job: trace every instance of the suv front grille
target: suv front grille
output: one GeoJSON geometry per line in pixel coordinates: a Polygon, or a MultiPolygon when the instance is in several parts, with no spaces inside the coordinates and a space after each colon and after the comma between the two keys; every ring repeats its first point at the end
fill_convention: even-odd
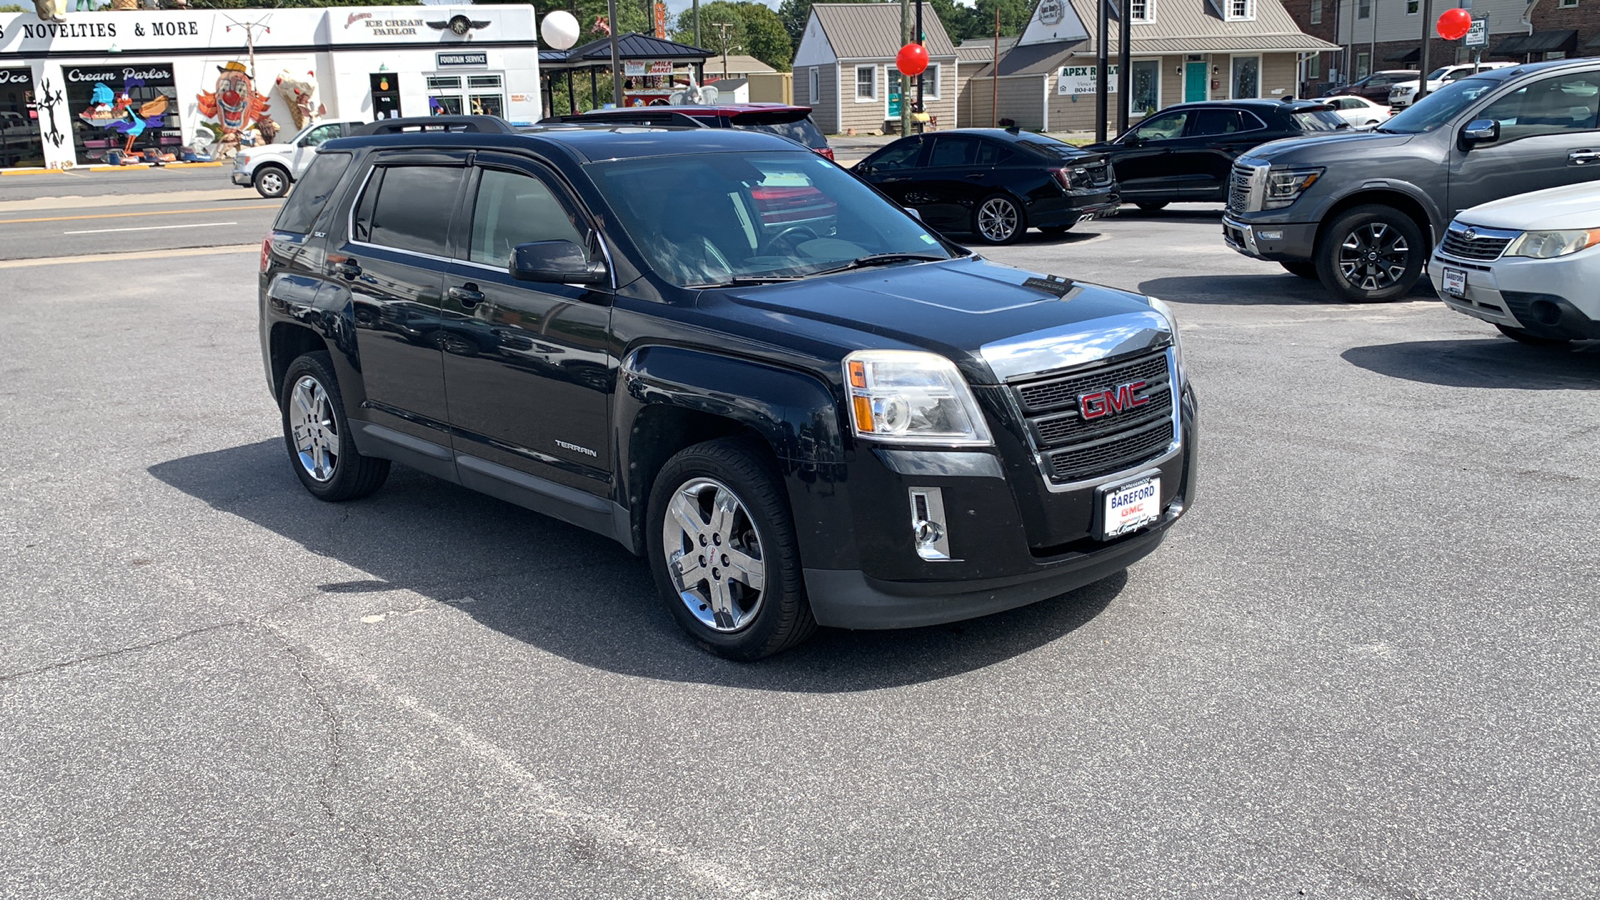
{"type": "Polygon", "coordinates": [[[1251,188],[1252,169],[1235,165],[1231,171],[1229,193],[1226,210],[1231,213],[1241,213],[1248,212],[1251,188]]]}
{"type": "Polygon", "coordinates": [[[1440,250],[1444,253],[1465,260],[1492,261],[1500,257],[1516,233],[1489,229],[1476,229],[1452,222],[1446,233],[1440,250]]]}
{"type": "Polygon", "coordinates": [[[1129,360],[1096,364],[1070,372],[1054,374],[1011,385],[1023,413],[1033,448],[1038,452],[1045,476],[1054,483],[1076,482],[1112,474],[1149,462],[1163,454],[1177,437],[1173,420],[1174,388],[1168,361],[1169,352],[1164,348],[1129,360]],[[1083,397],[1104,397],[1100,405],[1107,410],[1103,415],[1086,419],[1083,414],[1083,397]],[[1116,405],[1131,399],[1144,399],[1143,404],[1116,409],[1116,405]],[[1143,386],[1137,390],[1127,387],[1142,382],[1143,386]]]}

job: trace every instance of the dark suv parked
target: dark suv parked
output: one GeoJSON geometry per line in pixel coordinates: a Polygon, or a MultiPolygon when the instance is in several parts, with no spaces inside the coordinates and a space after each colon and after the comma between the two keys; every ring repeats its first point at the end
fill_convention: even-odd
{"type": "Polygon", "coordinates": [[[1382,301],[1405,297],[1420,276],[1429,254],[1456,212],[1507,196],[1594,179],[1600,174],[1600,59],[1589,58],[1485,70],[1444,86],[1370,132],[1348,133],[1263,145],[1240,158],[1234,167],[1222,234],[1230,247],[1246,255],[1279,262],[1296,275],[1317,279],[1346,301],[1382,301]]]}
{"type": "Polygon", "coordinates": [[[606,123],[657,126],[693,126],[759,131],[787,138],[810,148],[829,159],[834,159],[834,154],[821,130],[811,118],[812,107],[764,103],[708,105],[656,106],[598,109],[575,115],[552,117],[542,123],[591,123],[602,121],[606,123]]]}
{"type": "Polygon", "coordinates": [[[1046,599],[1118,571],[1152,551],[1193,500],[1197,415],[1171,312],[1160,300],[994,265],[946,241],[836,165],[777,137],[726,130],[558,127],[516,133],[500,119],[380,120],[365,135],[328,143],[290,197],[261,251],[260,327],[267,379],[279,406],[293,471],[315,497],[347,501],[378,489],[393,460],[601,533],[648,557],[666,607],[695,640],[718,654],[749,660],[786,648],[820,625],[881,629],[953,621],[1046,599]],[[805,187],[827,198],[831,212],[799,224],[762,220],[752,193],[769,186],[805,187]],[[456,131],[401,132],[424,125],[456,131]]]}
{"type": "Polygon", "coordinates": [[[1084,149],[1105,154],[1112,162],[1122,199],[1150,212],[1174,202],[1226,202],[1229,173],[1236,157],[1262,143],[1286,138],[1348,129],[1348,124],[1327,104],[1315,101],[1241,100],[1182,104],[1169,107],[1137,124],[1111,142],[1089,145],[1084,149]]]}

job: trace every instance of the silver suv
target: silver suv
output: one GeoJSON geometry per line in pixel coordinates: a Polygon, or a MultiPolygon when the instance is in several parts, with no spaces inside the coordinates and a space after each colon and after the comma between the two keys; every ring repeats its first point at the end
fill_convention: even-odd
{"type": "Polygon", "coordinates": [[[1600,166],[1600,59],[1588,58],[1488,70],[1448,84],[1370,132],[1331,134],[1263,144],[1237,160],[1231,174],[1229,200],[1223,223],[1224,241],[1244,255],[1278,262],[1295,275],[1316,279],[1347,301],[1386,301],[1406,296],[1420,276],[1430,252],[1457,211],[1516,194],[1597,179],[1600,166]]]}

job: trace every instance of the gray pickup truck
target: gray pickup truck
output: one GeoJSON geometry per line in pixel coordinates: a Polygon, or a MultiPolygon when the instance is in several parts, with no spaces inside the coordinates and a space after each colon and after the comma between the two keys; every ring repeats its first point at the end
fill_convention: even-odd
{"type": "Polygon", "coordinates": [[[1235,161],[1222,231],[1228,245],[1244,255],[1278,262],[1295,275],[1318,279],[1340,298],[1357,303],[1404,298],[1424,271],[1430,251],[1458,211],[1507,196],[1595,179],[1600,173],[1600,59],[1590,58],[1487,70],[1444,86],[1371,132],[1335,134],[1267,143],[1235,161]]]}

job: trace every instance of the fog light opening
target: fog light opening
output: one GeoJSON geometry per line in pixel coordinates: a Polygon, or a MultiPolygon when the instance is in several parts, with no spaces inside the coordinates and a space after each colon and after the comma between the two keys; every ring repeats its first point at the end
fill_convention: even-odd
{"type": "Polygon", "coordinates": [[[940,488],[909,488],[913,544],[920,558],[931,561],[950,561],[948,527],[940,488]]]}
{"type": "Polygon", "coordinates": [[[1546,326],[1554,326],[1559,324],[1562,316],[1560,308],[1553,302],[1541,299],[1533,302],[1530,306],[1530,314],[1538,324],[1546,326]]]}

